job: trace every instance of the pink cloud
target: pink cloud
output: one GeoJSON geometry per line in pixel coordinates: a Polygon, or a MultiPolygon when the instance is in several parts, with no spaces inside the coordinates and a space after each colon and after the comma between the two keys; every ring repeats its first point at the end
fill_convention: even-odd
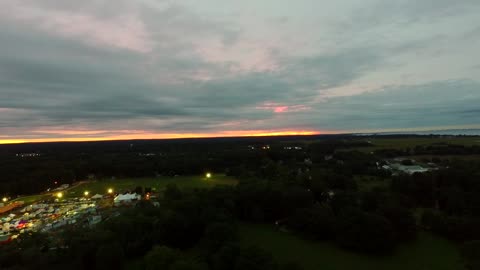
{"type": "Polygon", "coordinates": [[[267,110],[272,111],[275,113],[279,113],[296,112],[309,110],[312,108],[311,107],[304,105],[285,105],[277,103],[266,102],[260,106],[255,107],[261,110],[267,110]]]}
{"type": "Polygon", "coordinates": [[[289,106],[277,106],[279,107],[274,107],[274,112],[277,113],[283,113],[288,111],[289,110],[289,106]]]}

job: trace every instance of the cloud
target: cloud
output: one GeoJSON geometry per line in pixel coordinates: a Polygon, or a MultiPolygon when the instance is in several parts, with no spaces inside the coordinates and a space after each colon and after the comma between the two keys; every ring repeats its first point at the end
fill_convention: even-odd
{"type": "Polygon", "coordinates": [[[102,46],[109,46],[115,48],[126,49],[142,53],[150,52],[153,45],[142,21],[134,14],[119,14],[113,17],[100,17],[80,11],[55,9],[35,5],[34,2],[18,2],[6,1],[6,9],[0,12],[4,20],[24,23],[46,32],[46,33],[79,40],[88,44],[102,46]]]}
{"type": "Polygon", "coordinates": [[[250,1],[228,5],[221,1],[185,1],[173,4],[167,1],[121,1],[0,0],[3,8],[0,12],[0,131],[2,138],[53,138],[83,136],[104,137],[146,134],[213,134],[255,131],[263,133],[270,131],[339,131],[475,124],[479,89],[476,41],[480,40],[478,13],[480,6],[476,1],[465,0],[454,4],[450,1],[405,1],[387,4],[379,0],[334,2],[302,0],[293,9],[290,2],[267,0],[261,3],[250,1]]]}
{"type": "Polygon", "coordinates": [[[479,124],[476,120],[480,115],[477,109],[480,98],[480,83],[472,80],[448,80],[419,85],[402,85],[390,86],[370,92],[352,96],[334,97],[325,101],[322,105],[315,108],[316,114],[324,114],[330,116],[317,119],[319,125],[344,129],[364,130],[381,129],[398,129],[446,126],[446,122],[450,126],[470,125],[479,124]]]}

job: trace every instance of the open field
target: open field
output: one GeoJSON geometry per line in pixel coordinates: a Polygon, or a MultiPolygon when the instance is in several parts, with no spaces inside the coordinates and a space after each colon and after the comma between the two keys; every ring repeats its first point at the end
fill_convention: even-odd
{"type": "Polygon", "coordinates": [[[445,143],[461,145],[469,146],[476,145],[480,145],[480,137],[454,137],[446,136],[444,137],[437,137],[433,138],[425,137],[398,138],[365,138],[364,141],[368,141],[374,146],[362,147],[357,147],[353,148],[363,151],[372,151],[382,149],[400,149],[411,148],[416,146],[427,145],[438,143],[445,143]]]}
{"type": "Polygon", "coordinates": [[[237,184],[237,180],[221,174],[213,174],[211,178],[207,179],[204,175],[190,176],[167,177],[149,178],[136,178],[108,180],[102,180],[87,182],[72,188],[66,194],[67,197],[75,197],[82,196],[85,191],[89,191],[91,195],[97,194],[105,194],[110,187],[116,192],[121,192],[134,189],[138,186],[144,187],[150,187],[155,191],[161,191],[169,184],[175,184],[180,188],[206,188],[213,187],[217,185],[233,185],[237,184]]]}
{"type": "Polygon", "coordinates": [[[39,194],[37,195],[33,195],[20,197],[13,200],[12,200],[13,202],[18,201],[22,201],[26,204],[28,204],[32,203],[36,201],[42,200],[42,199],[50,197],[52,195],[39,194]]]}
{"type": "MultiPolygon", "coordinates": [[[[465,161],[480,160],[480,155],[414,155],[412,156],[404,157],[405,158],[411,159],[422,162],[423,161],[429,161],[435,158],[442,160],[460,160],[465,161]]],[[[399,158],[403,158],[403,157],[399,157],[399,158]]]]}
{"type": "Polygon", "coordinates": [[[347,270],[378,269],[401,270],[460,270],[465,269],[462,262],[457,248],[449,242],[428,233],[420,233],[418,240],[414,243],[401,246],[392,256],[376,257],[349,252],[343,250],[328,243],[320,242],[312,242],[301,239],[294,235],[274,230],[272,226],[264,225],[241,224],[240,231],[241,240],[243,245],[256,245],[272,253],[275,259],[279,262],[296,262],[303,266],[306,270],[334,270],[338,269],[347,270]]]}

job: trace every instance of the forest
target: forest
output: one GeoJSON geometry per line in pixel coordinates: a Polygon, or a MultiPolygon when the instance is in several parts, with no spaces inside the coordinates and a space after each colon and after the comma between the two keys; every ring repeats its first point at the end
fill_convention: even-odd
{"type": "Polygon", "coordinates": [[[99,181],[113,177],[143,177],[187,175],[213,170],[224,173],[239,180],[237,186],[220,186],[210,189],[182,189],[170,183],[158,199],[160,207],[156,207],[149,201],[140,201],[136,206],[119,210],[122,214],[91,228],[69,228],[54,236],[40,233],[23,235],[16,241],[0,247],[0,269],[7,269],[145,269],[286,269],[304,269],[298,262],[282,263],[275,261],[269,252],[258,247],[240,245],[239,227],[243,224],[273,224],[277,230],[293,234],[310,241],[329,242],[339,248],[370,256],[389,256],[402,244],[414,241],[420,232],[427,231],[447,239],[458,246],[466,269],[480,269],[480,161],[477,157],[479,146],[451,142],[416,145],[413,138],[412,147],[398,147],[394,145],[373,151],[362,151],[363,147],[372,147],[372,137],[333,136],[325,138],[273,138],[233,140],[208,140],[157,142],[144,141],[99,143],[23,145],[0,147],[1,159],[1,190],[11,196],[41,192],[57,180],[67,183],[87,179],[95,179],[99,181]],[[437,169],[422,173],[393,173],[378,166],[393,157],[411,158],[430,155],[428,162],[437,161],[437,169]],[[18,153],[38,153],[36,157],[20,157],[18,153]]]}

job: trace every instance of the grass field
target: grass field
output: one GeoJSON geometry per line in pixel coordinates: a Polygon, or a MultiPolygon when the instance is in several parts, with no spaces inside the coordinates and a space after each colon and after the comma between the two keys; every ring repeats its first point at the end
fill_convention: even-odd
{"type": "Polygon", "coordinates": [[[272,226],[264,225],[241,224],[240,229],[241,240],[243,245],[256,245],[272,253],[275,259],[279,262],[296,262],[303,266],[306,270],[335,270],[339,269],[344,270],[370,270],[374,269],[389,270],[460,270],[465,269],[462,262],[458,251],[454,245],[447,241],[427,233],[420,233],[418,240],[414,243],[406,245],[399,248],[393,255],[384,257],[374,257],[345,251],[328,243],[306,241],[291,234],[277,231],[274,230],[272,226]]]}
{"type": "Polygon", "coordinates": [[[28,204],[32,203],[36,201],[42,200],[42,199],[50,197],[52,195],[37,194],[39,195],[33,195],[20,197],[16,199],[12,200],[13,202],[18,201],[22,201],[26,204],[28,204]]]}
{"type": "Polygon", "coordinates": [[[221,174],[213,174],[211,178],[207,179],[204,175],[190,176],[167,177],[149,178],[137,178],[109,180],[101,180],[89,182],[79,185],[69,190],[66,194],[67,197],[74,197],[83,196],[84,191],[89,191],[90,195],[99,194],[105,194],[110,187],[116,192],[121,192],[134,189],[138,186],[146,187],[150,187],[155,191],[161,191],[170,183],[176,184],[180,188],[206,188],[213,187],[217,185],[233,185],[237,184],[237,180],[221,174]]]}

